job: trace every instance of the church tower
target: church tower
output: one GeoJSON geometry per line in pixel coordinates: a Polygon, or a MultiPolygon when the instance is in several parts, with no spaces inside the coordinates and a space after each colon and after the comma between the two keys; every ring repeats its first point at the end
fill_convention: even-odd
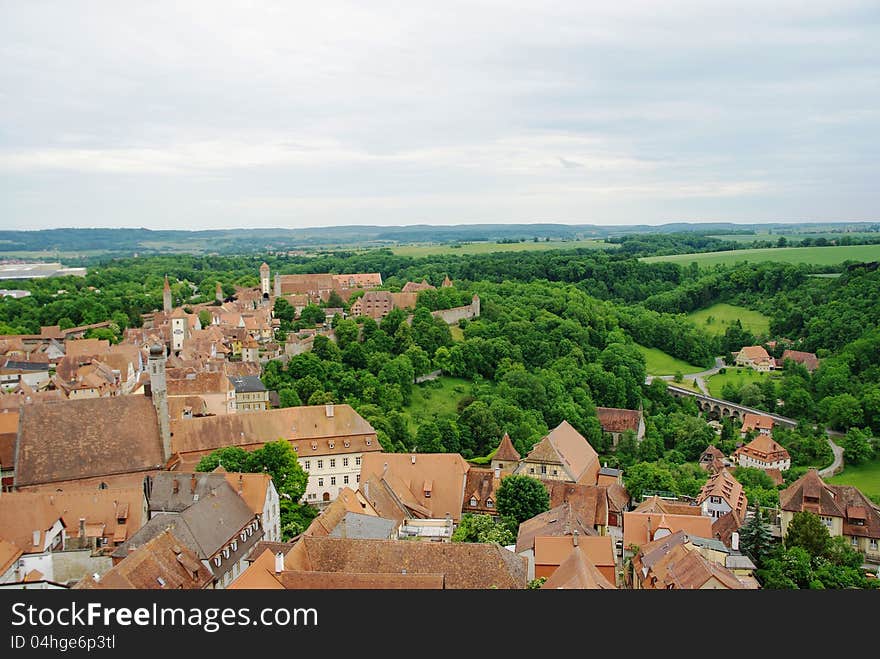
{"type": "Polygon", "coordinates": [[[264,262],[260,267],[261,290],[264,297],[268,297],[270,294],[270,268],[268,264],[264,262]]]}
{"type": "Polygon", "coordinates": [[[172,299],[171,290],[169,282],[167,275],[165,275],[163,291],[163,310],[166,314],[171,312],[172,308],[172,299]]]}
{"type": "Polygon", "coordinates": [[[165,346],[157,343],[149,347],[148,368],[150,380],[150,393],[153,404],[156,410],[163,447],[163,454],[166,461],[171,457],[170,430],[170,421],[167,395],[165,346]]]}

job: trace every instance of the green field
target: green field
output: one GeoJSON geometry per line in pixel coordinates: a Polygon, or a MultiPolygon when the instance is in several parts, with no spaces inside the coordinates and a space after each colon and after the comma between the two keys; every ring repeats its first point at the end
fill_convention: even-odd
{"type": "Polygon", "coordinates": [[[685,379],[681,382],[669,381],[667,383],[669,386],[673,386],[691,390],[692,391],[702,394],[703,393],[696,384],[694,380],[690,379],[685,379]]]}
{"type": "Polygon", "coordinates": [[[723,387],[728,383],[732,383],[739,389],[749,383],[754,382],[761,383],[772,377],[778,377],[774,374],[768,373],[760,373],[750,368],[744,368],[728,367],[725,373],[719,373],[706,379],[706,383],[712,396],[716,398],[724,398],[721,394],[723,387]]]}
{"type": "Polygon", "coordinates": [[[837,265],[847,261],[866,262],[880,260],[880,245],[856,245],[848,246],[750,249],[692,254],[683,254],[641,258],[645,262],[672,262],[684,265],[696,263],[701,267],[711,267],[717,265],[731,265],[742,262],[756,262],[765,261],[822,265],[837,265]]]}
{"type": "Polygon", "coordinates": [[[646,358],[646,370],[648,375],[673,375],[677,372],[684,374],[699,372],[705,370],[704,367],[696,366],[674,357],[660,350],[636,344],[638,348],[646,358]]]}
{"type": "Polygon", "coordinates": [[[867,496],[876,502],[880,502],[880,458],[877,458],[869,463],[853,466],[848,466],[839,474],[826,480],[831,484],[855,486],[867,496]]]}
{"type": "Polygon", "coordinates": [[[432,255],[455,254],[468,255],[501,252],[557,250],[583,248],[603,249],[608,248],[614,249],[618,245],[594,239],[585,239],[581,240],[536,242],[528,240],[524,242],[512,243],[478,242],[466,243],[456,247],[451,244],[417,245],[396,246],[392,248],[393,253],[400,256],[421,257],[432,255]]]}
{"type": "Polygon", "coordinates": [[[719,303],[694,312],[687,315],[690,320],[699,327],[711,334],[721,335],[725,333],[730,324],[739,319],[743,328],[758,336],[766,336],[769,332],[769,319],[760,312],[746,308],[723,303],[719,303]],[[711,318],[712,322],[707,322],[711,318]]]}
{"type": "MultiPolygon", "coordinates": [[[[415,433],[420,423],[436,416],[458,416],[457,405],[460,400],[466,396],[472,395],[474,383],[466,379],[442,376],[436,380],[413,386],[412,399],[410,405],[402,410],[407,419],[411,432],[415,433]]],[[[483,381],[480,386],[482,392],[489,390],[494,386],[490,381],[483,381]]]]}
{"type": "Polygon", "coordinates": [[[751,243],[757,241],[770,241],[774,242],[778,241],[780,237],[785,237],[788,242],[800,241],[806,238],[814,239],[821,238],[831,241],[835,241],[840,239],[845,236],[852,239],[873,238],[879,237],[877,232],[856,232],[842,233],[836,232],[796,233],[788,233],[784,234],[780,233],[767,233],[759,232],[752,234],[715,234],[708,237],[735,242],[744,243],[751,243]]]}

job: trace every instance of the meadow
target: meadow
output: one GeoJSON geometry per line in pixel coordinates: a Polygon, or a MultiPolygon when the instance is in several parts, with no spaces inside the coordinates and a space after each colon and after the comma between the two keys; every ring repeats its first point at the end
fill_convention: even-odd
{"type": "Polygon", "coordinates": [[[880,504],[880,456],[869,462],[858,465],[846,466],[840,474],[825,480],[830,484],[855,486],[867,496],[876,502],[880,504]]]}
{"type": "Polygon", "coordinates": [[[742,327],[757,336],[766,336],[769,332],[769,319],[760,312],[743,307],[722,303],[718,303],[708,307],[692,312],[686,315],[694,324],[711,334],[722,335],[735,320],[740,320],[742,327]]]}
{"type": "Polygon", "coordinates": [[[854,245],[846,246],[775,248],[734,250],[730,251],[683,254],[665,256],[645,257],[640,260],[647,262],[673,262],[685,266],[695,263],[700,267],[708,268],[718,265],[732,265],[744,262],[760,262],[765,261],[828,266],[838,265],[846,261],[865,262],[880,260],[880,245],[854,245]]]}
{"type": "Polygon", "coordinates": [[[750,368],[742,368],[728,367],[725,373],[719,373],[706,379],[706,383],[712,396],[716,398],[723,399],[722,390],[726,384],[731,383],[739,390],[745,385],[753,382],[757,383],[761,383],[772,377],[777,377],[777,375],[770,373],[760,373],[750,368]]]}
{"type": "Polygon", "coordinates": [[[658,349],[647,347],[639,344],[635,344],[645,357],[646,361],[646,371],[648,375],[675,375],[677,371],[685,374],[698,372],[706,370],[702,367],[690,364],[682,360],[676,358],[658,349]]]}
{"type": "Polygon", "coordinates": [[[585,239],[581,240],[537,242],[529,240],[523,242],[509,243],[481,242],[463,243],[458,246],[454,244],[406,245],[392,247],[392,251],[395,255],[414,257],[423,257],[433,255],[455,254],[462,255],[471,255],[501,252],[557,250],[583,248],[599,249],[616,248],[615,244],[593,239],[585,239]]]}

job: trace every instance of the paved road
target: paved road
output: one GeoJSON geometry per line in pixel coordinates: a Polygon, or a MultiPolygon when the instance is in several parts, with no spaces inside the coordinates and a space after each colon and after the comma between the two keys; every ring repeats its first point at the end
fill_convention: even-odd
{"type": "MultiPolygon", "coordinates": [[[[718,373],[720,369],[725,367],[724,360],[720,357],[715,357],[715,367],[710,369],[695,373],[683,374],[683,379],[688,380],[693,380],[697,382],[697,386],[703,389],[704,393],[709,396],[708,390],[704,389],[705,383],[701,386],[699,380],[709,377],[718,373]]],[[[674,375],[655,376],[647,375],[645,384],[650,384],[652,380],[656,378],[666,381],[673,381],[674,375]]]]}
{"type": "Polygon", "coordinates": [[[828,442],[834,454],[834,460],[830,466],[818,472],[820,477],[825,478],[835,475],[843,469],[843,448],[834,442],[832,437],[839,438],[845,436],[844,433],[831,430],[826,431],[828,442]]]}

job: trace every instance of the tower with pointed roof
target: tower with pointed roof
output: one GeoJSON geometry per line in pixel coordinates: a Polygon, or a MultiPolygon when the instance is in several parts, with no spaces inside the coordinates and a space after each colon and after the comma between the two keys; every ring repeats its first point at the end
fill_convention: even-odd
{"type": "Polygon", "coordinates": [[[441,287],[450,287],[454,286],[452,281],[447,274],[444,278],[443,283],[442,281],[441,287]]]}
{"type": "Polygon", "coordinates": [[[491,466],[493,470],[498,476],[512,474],[519,464],[521,457],[513,445],[508,433],[505,432],[491,461],[491,466]]]}
{"type": "Polygon", "coordinates": [[[166,274],[164,279],[163,296],[163,311],[167,314],[172,311],[172,297],[170,285],[167,274],[166,274]]]}

